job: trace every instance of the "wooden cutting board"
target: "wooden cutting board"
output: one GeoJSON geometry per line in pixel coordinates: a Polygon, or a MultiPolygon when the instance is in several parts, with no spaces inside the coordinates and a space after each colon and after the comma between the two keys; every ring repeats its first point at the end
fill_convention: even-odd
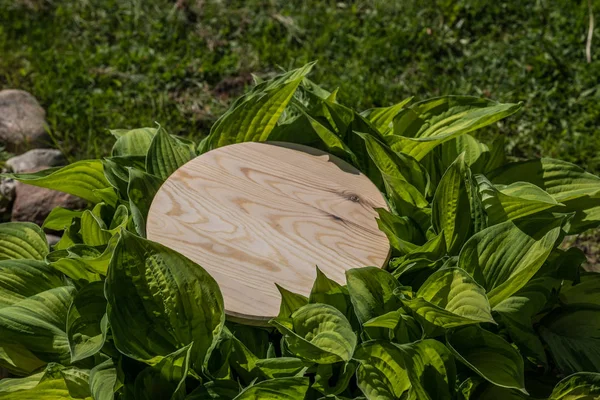
{"type": "Polygon", "coordinates": [[[281,298],[275,284],[305,296],[309,295],[315,278],[317,265],[330,278],[345,285],[345,270],[365,266],[383,266],[387,261],[390,249],[386,236],[377,228],[375,207],[387,208],[383,196],[371,181],[352,166],[332,155],[309,147],[284,143],[261,143],[249,142],[222,147],[203,154],[184,165],[168,178],[156,195],[151,206],[147,223],[147,237],[181,253],[205,268],[217,281],[223,294],[226,312],[229,318],[244,323],[262,325],[278,314],[281,298]]]}

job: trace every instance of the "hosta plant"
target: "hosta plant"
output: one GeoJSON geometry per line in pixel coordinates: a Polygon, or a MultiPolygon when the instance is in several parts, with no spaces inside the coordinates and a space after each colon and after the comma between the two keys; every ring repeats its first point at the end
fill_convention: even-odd
{"type": "Polygon", "coordinates": [[[116,140],[111,154],[100,160],[88,160],[36,173],[6,175],[22,182],[74,194],[90,202],[86,211],[54,209],[42,228],[63,232],[61,241],[50,249],[41,228],[29,223],[0,224],[0,365],[12,375],[0,382],[0,399],[286,399],[591,399],[600,397],[600,274],[583,270],[584,255],[579,249],[559,247],[564,238],[600,225],[600,179],[571,164],[553,159],[507,162],[501,137],[486,143],[479,132],[519,111],[520,104],[501,104],[482,98],[448,96],[357,112],[337,102],[336,96],[307,79],[312,64],[257,84],[215,123],[210,133],[199,144],[170,135],[164,127],[111,131],[116,140]],[[208,273],[181,254],[145,239],[145,219],[154,194],[169,175],[193,157],[218,147],[240,142],[269,140],[295,142],[320,148],[339,156],[363,171],[385,194],[391,211],[379,210],[378,226],[388,237],[394,253],[385,269],[368,266],[347,271],[345,285],[331,280],[317,269],[315,283],[308,297],[281,289],[282,301],[279,315],[265,327],[246,326],[226,321],[220,289],[208,273]]]}

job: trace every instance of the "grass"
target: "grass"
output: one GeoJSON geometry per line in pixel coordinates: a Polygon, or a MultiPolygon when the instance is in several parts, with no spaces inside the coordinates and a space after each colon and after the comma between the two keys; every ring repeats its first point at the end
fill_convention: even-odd
{"type": "Polygon", "coordinates": [[[312,79],[331,89],[340,86],[340,101],[361,108],[391,104],[411,95],[418,99],[445,94],[463,94],[484,96],[506,102],[524,101],[525,109],[498,129],[508,136],[509,151],[516,157],[553,156],[574,162],[600,173],[600,31],[596,30],[592,48],[593,62],[589,65],[584,58],[588,16],[586,2],[567,0],[529,2],[481,0],[375,1],[191,0],[187,1],[147,0],[0,0],[0,88],[22,88],[34,94],[48,111],[48,121],[57,145],[74,158],[90,158],[106,154],[112,141],[105,129],[147,126],[157,121],[174,133],[197,138],[207,133],[212,123],[251,82],[251,73],[266,77],[281,68],[288,69],[312,60],[320,61],[312,79]]]}

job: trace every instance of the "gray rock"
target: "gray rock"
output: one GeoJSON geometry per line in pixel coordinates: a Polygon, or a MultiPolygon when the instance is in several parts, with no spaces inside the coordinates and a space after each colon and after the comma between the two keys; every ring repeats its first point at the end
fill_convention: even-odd
{"type": "Polygon", "coordinates": [[[50,143],[50,138],[46,130],[45,114],[44,110],[33,96],[25,91],[9,89],[0,91],[0,144],[3,144],[8,152],[21,152],[31,148],[36,148],[47,147],[50,143]]]}
{"type": "Polygon", "coordinates": [[[48,167],[61,166],[66,164],[66,160],[62,153],[58,150],[52,149],[34,149],[15,157],[13,157],[6,161],[6,167],[13,172],[18,173],[29,171],[47,166],[48,167]]]}
{"type": "Polygon", "coordinates": [[[0,178],[0,222],[6,222],[10,221],[11,217],[11,213],[13,201],[14,201],[15,193],[16,182],[11,179],[4,179],[0,178]]]}
{"type": "Polygon", "coordinates": [[[56,245],[60,240],[62,238],[59,236],[50,234],[46,234],[46,238],[49,245],[52,246],[56,245]]]}

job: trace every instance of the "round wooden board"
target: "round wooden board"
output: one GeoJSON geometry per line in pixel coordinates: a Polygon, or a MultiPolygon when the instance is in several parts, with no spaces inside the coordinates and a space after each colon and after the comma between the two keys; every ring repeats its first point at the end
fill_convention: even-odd
{"type": "Polygon", "coordinates": [[[249,142],[222,147],[203,154],[184,165],[168,178],[156,195],[151,206],[147,223],[147,237],[179,252],[205,268],[217,281],[223,294],[226,313],[229,318],[251,324],[263,324],[278,314],[281,298],[275,283],[293,292],[308,296],[316,276],[316,265],[330,278],[345,285],[345,270],[365,266],[383,266],[388,259],[390,247],[387,238],[377,227],[375,207],[387,208],[384,198],[375,185],[355,168],[330,154],[309,147],[285,143],[261,143],[249,142]]]}

